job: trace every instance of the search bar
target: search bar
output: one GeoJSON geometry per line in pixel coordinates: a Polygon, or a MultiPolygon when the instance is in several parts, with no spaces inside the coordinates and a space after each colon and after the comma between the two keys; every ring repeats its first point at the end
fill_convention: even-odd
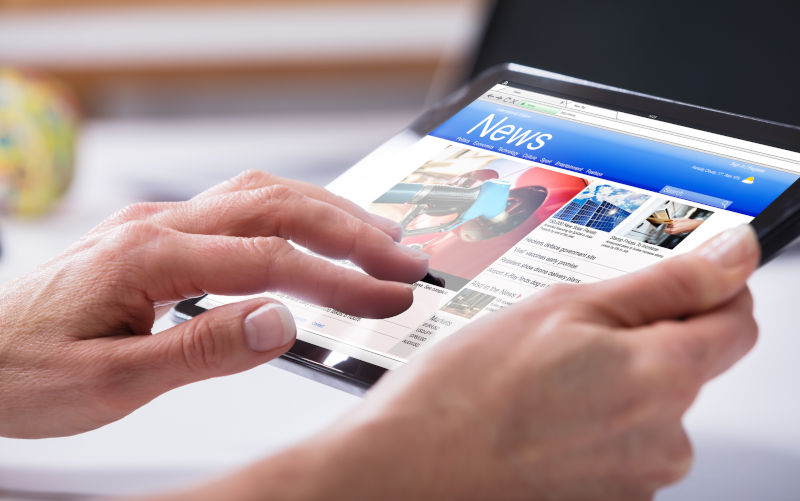
{"type": "Polygon", "coordinates": [[[659,191],[660,194],[672,196],[684,199],[690,201],[724,209],[726,209],[734,202],[680,188],[667,185],[659,191]]]}

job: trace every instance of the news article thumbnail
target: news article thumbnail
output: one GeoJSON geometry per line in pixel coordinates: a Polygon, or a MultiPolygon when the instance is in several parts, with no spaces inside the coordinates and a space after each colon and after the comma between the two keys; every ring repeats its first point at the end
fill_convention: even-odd
{"type": "Polygon", "coordinates": [[[665,200],[634,228],[624,235],[628,238],[672,250],[701,225],[712,215],[713,211],[670,200],[665,200]]]}
{"type": "Polygon", "coordinates": [[[443,311],[469,319],[473,318],[475,315],[492,303],[495,297],[472,289],[465,288],[460,292],[450,301],[441,308],[443,311]]]}
{"type": "Polygon", "coordinates": [[[430,282],[453,291],[459,290],[568,202],[588,186],[585,179],[498,156],[489,152],[449,145],[371,204],[368,210],[399,222],[404,230],[403,244],[420,249],[430,256],[430,282]]]}
{"type": "Polygon", "coordinates": [[[606,184],[596,183],[589,186],[579,194],[568,204],[556,213],[553,218],[606,232],[611,232],[634,212],[646,201],[650,198],[649,196],[606,184]]]}

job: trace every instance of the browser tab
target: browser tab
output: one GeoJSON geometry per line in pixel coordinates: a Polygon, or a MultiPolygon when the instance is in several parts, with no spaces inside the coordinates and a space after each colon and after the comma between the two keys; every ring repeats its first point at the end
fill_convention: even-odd
{"type": "Polygon", "coordinates": [[[522,108],[540,112],[553,115],[557,114],[561,111],[556,108],[539,104],[537,103],[526,101],[520,101],[517,105],[522,108]]]}
{"type": "Polygon", "coordinates": [[[572,101],[567,101],[567,108],[574,109],[582,112],[613,118],[617,118],[617,112],[612,110],[607,109],[572,101]]]}

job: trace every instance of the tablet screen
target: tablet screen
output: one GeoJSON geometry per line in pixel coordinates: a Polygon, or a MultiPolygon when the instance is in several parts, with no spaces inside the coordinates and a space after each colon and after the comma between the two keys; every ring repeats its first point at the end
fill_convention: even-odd
{"type": "MultiPolygon", "coordinates": [[[[371,155],[336,180],[329,188],[374,212],[402,223],[405,243],[430,255],[430,277],[416,285],[414,305],[401,315],[385,320],[360,319],[281,294],[268,294],[284,302],[295,315],[300,340],[392,370],[410,357],[456,331],[466,323],[532,295],[554,283],[585,283],[616,277],[692,249],[727,228],[749,222],[799,178],[800,154],[677,125],[648,117],[544,93],[507,81],[496,85],[429,134],[388,155],[371,155]]],[[[197,304],[206,308],[243,299],[210,295],[197,304]]]]}

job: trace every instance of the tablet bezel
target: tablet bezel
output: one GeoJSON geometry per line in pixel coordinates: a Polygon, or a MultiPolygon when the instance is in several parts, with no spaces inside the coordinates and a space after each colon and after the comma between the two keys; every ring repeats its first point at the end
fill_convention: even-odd
{"type": "MultiPolygon", "coordinates": [[[[450,96],[426,112],[407,129],[385,143],[371,154],[376,156],[395,151],[427,135],[496,84],[505,82],[528,89],[645,117],[800,153],[800,128],[673,101],[514,64],[506,64],[491,69],[479,76],[473,83],[450,96]]],[[[283,368],[354,394],[362,394],[384,374],[387,369],[344,354],[332,357],[340,361],[333,366],[324,364],[336,352],[299,340],[289,351],[273,363],[283,368]]],[[[759,237],[762,248],[762,264],[768,261],[800,233],[800,181],[797,181],[751,222],[759,237]]],[[[180,302],[173,310],[173,316],[179,322],[207,311],[196,304],[201,298],[180,302]]]]}

